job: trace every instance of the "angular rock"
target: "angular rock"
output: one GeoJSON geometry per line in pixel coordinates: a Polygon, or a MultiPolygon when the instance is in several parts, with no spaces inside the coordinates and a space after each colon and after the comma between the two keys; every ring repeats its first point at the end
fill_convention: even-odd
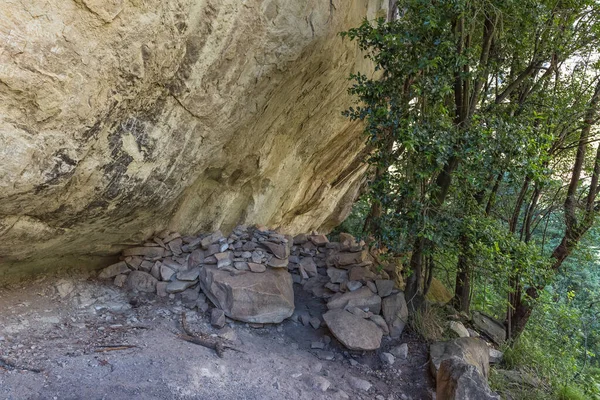
{"type": "Polygon", "coordinates": [[[266,271],[266,266],[262,264],[252,263],[254,262],[250,262],[248,263],[247,263],[250,270],[251,271],[257,273],[261,273],[266,271]]]}
{"type": "Polygon", "coordinates": [[[158,280],[154,277],[146,272],[140,271],[132,271],[129,275],[127,281],[127,288],[134,291],[153,293],[156,291],[156,287],[158,280]]]}
{"type": "Polygon", "coordinates": [[[329,267],[331,268],[327,268],[327,274],[329,277],[331,282],[334,283],[338,283],[340,284],[346,282],[348,279],[348,271],[346,270],[329,267]]]}
{"type": "Polygon", "coordinates": [[[160,297],[167,297],[168,295],[166,288],[168,284],[168,282],[157,282],[156,287],[156,294],[160,297]]]}
{"type": "Polygon", "coordinates": [[[389,328],[387,324],[382,316],[374,314],[370,316],[370,320],[372,320],[382,331],[384,335],[389,335],[389,328]]]}
{"type": "Polygon", "coordinates": [[[166,292],[169,293],[178,293],[182,292],[196,284],[196,282],[194,281],[185,281],[175,280],[170,282],[169,282],[166,288],[166,292]]]}
{"type": "Polygon", "coordinates": [[[335,309],[343,309],[347,307],[358,307],[362,309],[367,309],[374,314],[379,314],[381,310],[382,302],[381,298],[373,293],[367,287],[363,287],[353,292],[348,292],[338,297],[332,298],[327,304],[328,309],[332,310],[335,309]]]}
{"type": "Polygon", "coordinates": [[[324,321],[331,332],[343,345],[352,350],[374,350],[380,347],[382,336],[382,330],[373,322],[356,316],[344,310],[338,309],[328,311],[323,316],[324,321]]]}
{"type": "Polygon", "coordinates": [[[400,345],[395,347],[390,350],[390,353],[396,357],[402,359],[406,359],[408,356],[408,343],[404,343],[400,345]]]}
{"type": "Polygon", "coordinates": [[[473,312],[473,323],[476,329],[483,333],[499,345],[503,344],[506,340],[506,333],[504,325],[500,322],[491,317],[479,312],[473,312]]]}
{"type": "Polygon", "coordinates": [[[117,275],[114,279],[113,284],[118,287],[123,287],[125,284],[127,280],[128,276],[124,274],[120,274],[122,275],[117,275]]]}
{"type": "Polygon", "coordinates": [[[309,323],[314,329],[318,329],[321,325],[321,323],[320,319],[316,317],[312,317],[309,321],[309,323]]]}
{"type": "Polygon", "coordinates": [[[269,250],[269,252],[279,259],[286,259],[289,257],[290,253],[288,245],[275,243],[268,241],[263,241],[265,242],[261,242],[261,246],[262,246],[269,250]]]}
{"type": "MultiPolygon", "coordinates": [[[[354,281],[359,281],[364,282],[371,281],[376,279],[377,275],[372,272],[368,267],[354,267],[349,270],[349,280],[354,281]]],[[[377,290],[375,287],[375,293],[377,290]]]]}
{"type": "Polygon", "coordinates": [[[250,270],[249,266],[247,262],[241,262],[237,261],[239,262],[234,262],[234,268],[241,271],[246,271],[250,270]]]}
{"type": "Polygon", "coordinates": [[[449,321],[448,323],[449,329],[453,331],[459,337],[470,337],[470,335],[468,331],[464,325],[461,322],[457,321],[449,321]]]}
{"type": "Polygon", "coordinates": [[[225,313],[221,310],[217,308],[214,308],[211,313],[211,325],[218,328],[222,328],[226,325],[226,320],[225,313]]]}
{"type": "Polygon", "coordinates": [[[441,364],[436,377],[436,400],[500,400],[500,396],[492,392],[488,385],[486,378],[482,376],[476,367],[466,362],[459,357],[455,356],[444,360],[441,364]]]}
{"type": "Polygon", "coordinates": [[[320,234],[322,235],[311,235],[309,238],[309,239],[314,245],[318,247],[324,246],[329,242],[328,238],[324,235],[320,234]]]}
{"type": "Polygon", "coordinates": [[[142,261],[138,269],[144,272],[151,272],[154,262],[149,261],[147,260],[142,261]]]}
{"type": "Polygon", "coordinates": [[[400,292],[398,293],[384,298],[382,302],[382,314],[389,327],[390,337],[395,338],[399,338],[408,320],[408,308],[404,297],[404,293],[400,292]]]}
{"type": "Polygon", "coordinates": [[[317,266],[312,257],[305,257],[300,260],[300,267],[304,269],[308,275],[309,277],[316,276],[317,274],[317,266]]]}
{"type": "Polygon", "coordinates": [[[345,283],[348,290],[352,292],[357,290],[364,286],[363,285],[361,282],[355,280],[351,280],[345,283]]]}
{"type": "Polygon", "coordinates": [[[177,279],[181,281],[196,281],[198,278],[200,272],[200,268],[192,268],[194,269],[183,271],[181,271],[177,273],[177,279]]]}
{"type": "Polygon", "coordinates": [[[348,382],[351,387],[357,390],[368,391],[372,386],[372,384],[365,380],[357,377],[353,377],[351,375],[348,379],[348,382]]]}
{"type": "Polygon", "coordinates": [[[182,248],[181,248],[183,243],[181,238],[176,238],[176,239],[169,241],[168,244],[169,249],[174,253],[172,254],[178,255],[182,254],[182,248]]]}
{"type": "Polygon", "coordinates": [[[468,363],[476,367],[486,380],[489,374],[489,349],[486,343],[482,339],[476,338],[458,338],[448,341],[433,343],[430,347],[430,367],[432,375],[436,377],[441,362],[452,357],[458,357],[468,363]]]}
{"type": "Polygon", "coordinates": [[[489,348],[489,360],[490,364],[496,364],[501,362],[503,358],[503,352],[493,348],[489,348]]]}
{"type": "Polygon", "coordinates": [[[125,261],[129,266],[131,269],[135,270],[139,269],[141,265],[144,261],[142,257],[136,256],[131,256],[129,257],[125,257],[125,261]]]}
{"type": "Polygon", "coordinates": [[[127,274],[131,272],[131,270],[128,265],[125,261],[122,261],[111,265],[103,269],[98,276],[99,279],[106,279],[113,278],[121,274],[127,274]]]}
{"type": "Polygon", "coordinates": [[[147,247],[139,247],[129,248],[122,251],[123,256],[140,256],[153,259],[163,257],[166,251],[161,247],[147,247]]]}
{"type": "Polygon", "coordinates": [[[385,364],[389,365],[393,365],[395,362],[395,357],[390,353],[384,352],[380,354],[380,360],[385,364]]]}
{"type": "Polygon", "coordinates": [[[391,295],[392,292],[394,287],[394,281],[392,280],[376,280],[375,283],[377,288],[377,292],[381,298],[391,295]]]}
{"type": "Polygon", "coordinates": [[[294,298],[291,275],[285,269],[269,269],[259,274],[252,274],[234,275],[211,266],[205,266],[200,272],[200,286],[209,299],[229,317],[236,320],[252,323],[279,323],[291,316],[294,310],[294,298]]]}
{"type": "Polygon", "coordinates": [[[188,264],[190,268],[198,267],[200,264],[204,262],[204,251],[200,250],[201,249],[197,249],[192,252],[188,261],[188,264]]]}
{"type": "Polygon", "coordinates": [[[297,234],[293,239],[293,244],[296,245],[301,245],[305,244],[308,240],[308,236],[305,234],[297,234]]]}
{"type": "Polygon", "coordinates": [[[330,255],[327,259],[327,265],[334,265],[337,267],[347,267],[355,264],[359,264],[366,260],[367,255],[367,251],[365,249],[364,251],[352,253],[334,253],[330,255]]]}
{"type": "Polygon", "coordinates": [[[173,276],[176,272],[172,269],[163,264],[162,264],[160,268],[160,276],[162,281],[170,281],[173,276]]]}
{"type": "Polygon", "coordinates": [[[331,384],[327,379],[321,376],[317,375],[312,375],[307,377],[306,381],[308,385],[309,385],[314,389],[319,391],[326,392],[329,388],[331,384]]]}
{"type": "Polygon", "coordinates": [[[287,268],[288,264],[288,260],[286,259],[280,259],[276,257],[270,257],[270,258],[267,263],[267,265],[273,268],[287,268]]]}

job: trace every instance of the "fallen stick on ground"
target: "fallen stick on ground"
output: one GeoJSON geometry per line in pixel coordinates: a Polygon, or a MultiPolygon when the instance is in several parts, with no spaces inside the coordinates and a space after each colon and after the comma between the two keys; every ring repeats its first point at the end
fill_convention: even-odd
{"type": "Polygon", "coordinates": [[[103,352],[116,351],[129,349],[134,348],[139,346],[131,345],[113,345],[111,346],[95,346],[97,347],[95,351],[93,352],[99,353],[103,352]]]}
{"type": "Polygon", "coordinates": [[[235,351],[244,353],[244,351],[238,349],[221,338],[210,336],[203,333],[195,333],[190,330],[187,325],[186,315],[183,311],[181,318],[181,324],[184,335],[178,335],[178,337],[186,341],[214,350],[219,357],[222,358],[224,354],[224,349],[230,349],[235,351]]]}
{"type": "Polygon", "coordinates": [[[43,370],[31,368],[18,366],[11,362],[3,358],[0,358],[0,369],[3,369],[9,371],[17,370],[24,371],[28,371],[36,373],[41,373],[42,371],[43,370]]]}

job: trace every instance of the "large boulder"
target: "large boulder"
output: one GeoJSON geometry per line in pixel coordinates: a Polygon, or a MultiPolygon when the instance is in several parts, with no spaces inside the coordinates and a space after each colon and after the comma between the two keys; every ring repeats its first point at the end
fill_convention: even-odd
{"type": "Polygon", "coordinates": [[[442,362],[447,359],[454,357],[458,357],[467,363],[474,366],[481,373],[483,377],[487,379],[489,372],[489,348],[485,341],[479,338],[464,337],[448,341],[433,343],[430,347],[430,367],[432,375],[436,376],[442,362]]]}
{"type": "Polygon", "coordinates": [[[202,231],[227,230],[240,223],[282,227],[284,231],[329,231],[348,214],[366,171],[361,123],[348,120],[339,112],[352,104],[347,78],[351,72],[370,70],[356,43],[339,37],[339,32],[359,25],[363,19],[385,16],[388,2],[361,0],[302,1],[294,0],[218,0],[204,1],[172,0],[98,1],[27,0],[3,2],[0,12],[0,83],[0,255],[0,274],[79,264],[106,266],[119,251],[167,227],[186,235],[202,231]]]}
{"type": "Polygon", "coordinates": [[[383,334],[382,330],[373,322],[351,313],[345,310],[339,309],[335,309],[323,314],[323,320],[333,335],[347,348],[353,350],[374,350],[380,347],[383,334]]]}
{"type": "Polygon", "coordinates": [[[211,266],[206,266],[201,269],[199,281],[201,288],[214,305],[223,310],[228,317],[236,320],[253,323],[279,323],[293,314],[294,310],[294,296],[291,275],[284,269],[268,268],[264,273],[256,273],[248,272],[234,273],[211,266]]]}
{"type": "Polygon", "coordinates": [[[455,356],[444,360],[441,364],[436,377],[436,400],[500,400],[500,396],[491,391],[486,380],[476,367],[466,362],[459,357],[455,356]]]}

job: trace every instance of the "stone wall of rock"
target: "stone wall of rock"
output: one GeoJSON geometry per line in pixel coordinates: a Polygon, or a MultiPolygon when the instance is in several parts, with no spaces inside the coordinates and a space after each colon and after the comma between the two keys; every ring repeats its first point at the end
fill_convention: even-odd
{"type": "Polygon", "coordinates": [[[205,312],[209,309],[209,300],[217,312],[213,318],[224,322],[224,316],[240,321],[252,323],[279,323],[288,317],[317,329],[324,323],[334,336],[347,348],[353,350],[374,350],[379,348],[384,334],[396,339],[400,337],[408,318],[408,310],[404,296],[385,270],[378,268],[365,243],[356,241],[351,235],[341,233],[339,242],[331,242],[322,234],[299,234],[294,237],[270,230],[263,226],[237,226],[227,238],[219,231],[192,236],[181,237],[179,233],[164,231],[143,245],[123,250],[121,261],[104,268],[99,275],[99,279],[113,279],[115,285],[137,292],[154,293],[161,297],[179,299],[189,308],[205,312]],[[326,302],[328,311],[322,314],[313,309],[312,315],[295,311],[293,283],[301,286],[303,290],[326,302]]]}
{"type": "MultiPolygon", "coordinates": [[[[74,0],[37,0],[27,1],[5,0],[0,13],[0,275],[31,269],[83,262],[82,256],[110,256],[151,236],[153,232],[167,228],[188,234],[220,229],[228,231],[239,223],[259,223],[293,232],[331,229],[349,210],[365,168],[358,156],[363,148],[359,126],[344,119],[339,112],[350,104],[346,78],[351,71],[368,69],[354,44],[339,38],[338,32],[359,24],[364,17],[375,17],[388,2],[383,0],[74,0]]],[[[107,262],[96,258],[84,262],[88,264],[107,262]]]]}

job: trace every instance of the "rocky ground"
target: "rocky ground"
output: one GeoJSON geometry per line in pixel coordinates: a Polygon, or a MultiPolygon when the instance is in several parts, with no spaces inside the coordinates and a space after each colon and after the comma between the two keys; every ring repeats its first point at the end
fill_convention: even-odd
{"type": "MultiPolygon", "coordinates": [[[[326,327],[315,329],[291,318],[278,325],[254,325],[231,321],[221,330],[210,325],[210,311],[192,311],[183,307],[178,296],[172,299],[133,293],[96,280],[93,274],[71,272],[62,276],[43,276],[32,282],[5,284],[0,289],[0,399],[297,399],[431,399],[434,391],[427,370],[427,346],[415,338],[407,327],[399,339],[384,337],[380,350],[367,352],[348,351],[332,338],[326,327]],[[189,330],[215,335],[231,340],[240,351],[226,350],[223,358],[219,358],[213,350],[181,340],[181,314],[186,311],[189,330]],[[397,354],[391,366],[382,360],[381,353],[397,354]],[[408,357],[403,357],[401,345],[407,343],[408,357]]],[[[325,309],[325,303],[294,284],[296,311],[325,309]]]]}

